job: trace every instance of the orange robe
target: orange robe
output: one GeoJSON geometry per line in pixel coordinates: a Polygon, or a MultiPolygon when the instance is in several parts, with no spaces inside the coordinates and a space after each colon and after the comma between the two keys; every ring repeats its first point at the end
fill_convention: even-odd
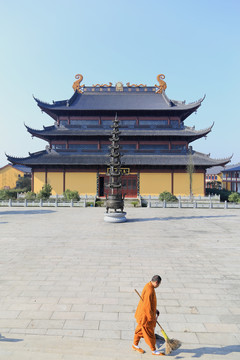
{"type": "Polygon", "coordinates": [[[157,301],[156,297],[155,290],[151,282],[150,282],[145,285],[141,295],[143,301],[140,299],[135,315],[136,320],[138,324],[135,330],[134,340],[134,344],[137,346],[142,336],[153,352],[155,350],[156,340],[155,336],[154,329],[156,325],[156,313],[157,301]]]}

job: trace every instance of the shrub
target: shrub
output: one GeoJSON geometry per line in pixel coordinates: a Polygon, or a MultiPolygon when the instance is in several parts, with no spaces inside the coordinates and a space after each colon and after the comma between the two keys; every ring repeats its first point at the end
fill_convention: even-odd
{"type": "Polygon", "coordinates": [[[159,195],[159,200],[163,201],[165,200],[167,202],[174,202],[178,201],[178,200],[176,196],[171,194],[170,192],[165,191],[163,192],[159,195]]]}
{"type": "Polygon", "coordinates": [[[28,200],[35,200],[36,198],[36,193],[29,191],[28,191],[25,196],[25,199],[28,200]]]}
{"type": "Polygon", "coordinates": [[[240,194],[236,192],[234,192],[230,194],[228,198],[228,200],[229,202],[240,203],[240,194]]]}
{"type": "Polygon", "coordinates": [[[95,206],[97,207],[101,207],[104,203],[104,201],[98,200],[95,202],[95,206]]]}
{"type": "Polygon", "coordinates": [[[77,191],[72,191],[68,189],[63,193],[64,199],[65,200],[70,200],[79,201],[80,199],[80,197],[77,191]]]}
{"type": "Polygon", "coordinates": [[[52,193],[52,188],[50,184],[45,184],[37,195],[37,199],[48,200],[52,193]]]}
{"type": "Polygon", "coordinates": [[[211,189],[207,188],[206,191],[206,195],[220,195],[220,201],[228,201],[228,198],[229,196],[232,192],[225,189],[220,190],[216,189],[211,189]]]}
{"type": "Polygon", "coordinates": [[[31,190],[31,177],[27,176],[23,176],[23,177],[20,176],[16,182],[16,189],[22,189],[22,191],[30,192],[31,190]]]}
{"type": "Polygon", "coordinates": [[[130,203],[135,207],[137,207],[139,205],[139,201],[137,200],[135,200],[130,203]]]}
{"type": "Polygon", "coordinates": [[[14,190],[6,189],[2,189],[4,190],[0,190],[0,200],[6,200],[13,199],[17,199],[17,193],[21,191],[13,189],[14,190]]]}
{"type": "Polygon", "coordinates": [[[88,207],[93,207],[94,206],[94,202],[87,202],[86,205],[88,207]]]}

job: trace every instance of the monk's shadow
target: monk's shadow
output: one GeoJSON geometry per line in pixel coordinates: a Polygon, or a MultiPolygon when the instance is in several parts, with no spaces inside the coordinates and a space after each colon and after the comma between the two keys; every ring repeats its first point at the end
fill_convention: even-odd
{"type": "Polygon", "coordinates": [[[156,348],[159,349],[164,345],[165,341],[165,339],[161,336],[155,333],[156,341],[156,348]]]}
{"type": "Polygon", "coordinates": [[[13,342],[11,343],[15,342],[19,342],[24,340],[23,339],[9,338],[4,337],[6,336],[2,336],[0,333],[0,343],[1,341],[4,342],[13,342]]]}
{"type": "MultiPolygon", "coordinates": [[[[229,354],[234,353],[240,352],[240,345],[228,345],[230,346],[218,347],[204,347],[193,349],[186,349],[180,348],[170,354],[176,356],[175,359],[185,359],[185,354],[192,354],[191,358],[200,358],[201,356],[208,355],[217,355],[224,356],[229,354]]],[[[239,357],[240,359],[240,354],[239,357]]]]}

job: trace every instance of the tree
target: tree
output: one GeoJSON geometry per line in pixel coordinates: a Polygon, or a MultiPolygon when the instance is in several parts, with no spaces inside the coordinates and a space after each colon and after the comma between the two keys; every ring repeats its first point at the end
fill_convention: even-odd
{"type": "Polygon", "coordinates": [[[240,194],[236,192],[232,193],[231,193],[228,198],[229,202],[240,203],[240,194]]]}
{"type": "Polygon", "coordinates": [[[49,198],[52,194],[52,188],[50,184],[45,184],[37,195],[37,198],[40,199],[45,200],[49,199],[49,198]]]}
{"type": "Polygon", "coordinates": [[[65,200],[70,200],[79,201],[80,199],[79,195],[77,191],[72,191],[68,189],[63,193],[63,195],[65,200]]]}
{"type": "Polygon", "coordinates": [[[193,195],[192,189],[193,183],[193,174],[195,171],[194,163],[193,162],[192,152],[192,148],[190,145],[189,149],[188,162],[186,170],[189,175],[189,185],[190,195],[190,199],[192,199],[193,195]]]}
{"type": "Polygon", "coordinates": [[[31,191],[31,177],[27,176],[23,176],[23,177],[20,176],[16,182],[16,189],[21,189],[25,192],[31,191]]]}
{"type": "Polygon", "coordinates": [[[171,194],[170,192],[165,191],[163,192],[159,195],[159,200],[163,201],[165,200],[167,202],[174,202],[178,201],[178,200],[176,196],[171,194]]]}

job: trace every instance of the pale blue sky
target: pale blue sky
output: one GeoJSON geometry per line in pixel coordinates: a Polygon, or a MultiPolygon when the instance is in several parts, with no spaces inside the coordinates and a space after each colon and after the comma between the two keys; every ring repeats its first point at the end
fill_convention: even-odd
{"type": "Polygon", "coordinates": [[[197,100],[206,94],[206,98],[196,114],[191,115],[184,123],[188,126],[196,125],[196,129],[203,129],[215,122],[213,129],[206,139],[196,140],[192,145],[195,150],[210,154],[214,158],[227,157],[234,153],[232,164],[240,161],[239,135],[240,55],[240,0],[147,0],[123,0],[119,1],[109,0],[74,0],[10,1],[0,0],[0,70],[1,139],[0,144],[0,166],[6,165],[7,161],[4,153],[15,156],[28,156],[28,152],[33,152],[44,149],[47,143],[36,138],[32,139],[24,126],[24,121],[28,126],[37,129],[54,124],[53,120],[45,114],[41,113],[31,94],[44,101],[69,99],[73,93],[72,86],[75,74],[80,73],[84,76],[83,84],[90,85],[95,83],[118,82],[145,83],[150,86],[155,84],[157,74],[162,73],[166,76],[168,98],[190,102],[197,100]]]}

